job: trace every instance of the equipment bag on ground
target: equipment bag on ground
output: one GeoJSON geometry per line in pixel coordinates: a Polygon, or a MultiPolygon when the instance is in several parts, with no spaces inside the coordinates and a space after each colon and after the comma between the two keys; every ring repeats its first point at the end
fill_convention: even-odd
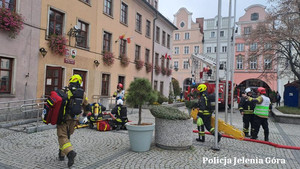
{"type": "Polygon", "coordinates": [[[103,121],[98,121],[97,124],[97,130],[100,131],[110,131],[111,129],[111,127],[107,120],[101,120],[103,121]]]}

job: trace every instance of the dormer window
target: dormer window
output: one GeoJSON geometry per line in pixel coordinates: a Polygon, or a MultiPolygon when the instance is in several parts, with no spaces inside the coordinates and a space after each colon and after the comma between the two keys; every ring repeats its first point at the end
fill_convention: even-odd
{"type": "Polygon", "coordinates": [[[252,13],[251,16],[251,21],[255,21],[259,19],[259,14],[257,13],[252,13]]]}
{"type": "Polygon", "coordinates": [[[180,25],[182,28],[185,26],[184,22],[181,22],[180,25]]]}

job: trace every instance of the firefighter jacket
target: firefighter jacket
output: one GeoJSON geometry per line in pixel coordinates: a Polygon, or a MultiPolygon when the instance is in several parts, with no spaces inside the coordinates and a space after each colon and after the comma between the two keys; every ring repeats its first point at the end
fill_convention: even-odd
{"type": "Polygon", "coordinates": [[[116,118],[127,118],[127,107],[120,105],[116,105],[118,106],[115,106],[111,112],[111,113],[116,115],[116,118]]]}
{"type": "Polygon", "coordinates": [[[211,106],[211,101],[208,96],[207,93],[208,92],[202,92],[201,94],[200,92],[200,97],[199,99],[196,107],[199,108],[199,113],[202,113],[204,115],[210,115],[212,113],[211,106]]]}
{"type": "Polygon", "coordinates": [[[253,113],[255,106],[255,102],[249,101],[249,99],[247,99],[244,97],[242,97],[240,102],[238,106],[240,111],[240,112],[244,112],[244,114],[253,114],[253,113]]]}

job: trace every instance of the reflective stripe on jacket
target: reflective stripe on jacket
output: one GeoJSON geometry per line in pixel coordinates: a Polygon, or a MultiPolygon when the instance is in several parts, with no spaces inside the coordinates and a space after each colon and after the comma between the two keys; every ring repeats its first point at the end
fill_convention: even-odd
{"type": "Polygon", "coordinates": [[[268,118],[269,112],[270,99],[267,97],[263,95],[259,96],[262,97],[262,101],[263,100],[260,104],[256,104],[256,106],[254,110],[254,114],[259,116],[263,118],[268,118]]]}

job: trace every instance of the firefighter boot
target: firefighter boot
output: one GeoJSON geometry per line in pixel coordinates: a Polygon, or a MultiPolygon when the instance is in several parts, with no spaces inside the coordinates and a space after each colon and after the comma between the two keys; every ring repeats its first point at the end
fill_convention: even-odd
{"type": "Polygon", "coordinates": [[[218,133],[218,142],[220,142],[222,137],[222,134],[218,133]]]}
{"type": "Polygon", "coordinates": [[[72,150],[73,151],[71,151],[67,154],[68,160],[68,167],[71,167],[74,163],[74,159],[76,156],[76,152],[72,150]]]}
{"type": "Polygon", "coordinates": [[[59,159],[60,161],[64,161],[64,156],[61,155],[61,150],[59,150],[59,154],[57,155],[59,155],[59,159]]]}
{"type": "Polygon", "coordinates": [[[205,136],[204,129],[204,125],[200,126],[198,126],[199,136],[199,138],[196,138],[196,141],[203,142],[205,142],[205,136]],[[200,129],[201,127],[201,131],[200,129]]]}

